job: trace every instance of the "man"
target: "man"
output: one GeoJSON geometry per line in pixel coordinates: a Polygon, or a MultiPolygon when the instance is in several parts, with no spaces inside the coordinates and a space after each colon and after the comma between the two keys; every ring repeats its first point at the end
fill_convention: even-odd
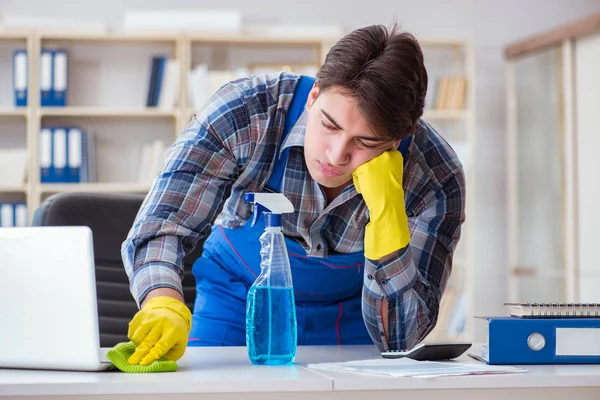
{"type": "Polygon", "coordinates": [[[297,211],[283,215],[283,227],[291,263],[298,319],[298,344],[376,344],[380,350],[412,348],[434,328],[442,295],[451,270],[453,254],[464,218],[465,181],[462,166],[449,146],[432,127],[421,119],[428,80],[420,47],[414,37],[393,27],[370,26],[351,32],[332,47],[314,82],[303,92],[309,78],[285,73],[239,79],[221,88],[174,143],[162,170],[140,210],[121,251],[133,294],[141,309],[129,325],[129,338],[138,346],[128,362],[145,366],[162,357],[178,360],[188,345],[245,345],[245,302],[248,288],[259,273],[258,230],[250,227],[251,205],[244,203],[243,193],[273,190],[287,195],[297,211]],[[202,256],[193,266],[198,291],[193,316],[183,302],[181,282],[184,255],[206,236],[202,256]],[[300,101],[302,113],[295,122],[292,110],[300,101]]]}

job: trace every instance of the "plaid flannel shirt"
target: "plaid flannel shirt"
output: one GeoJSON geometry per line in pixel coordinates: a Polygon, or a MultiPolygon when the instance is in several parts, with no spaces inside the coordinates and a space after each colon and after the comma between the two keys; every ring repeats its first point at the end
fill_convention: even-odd
{"type": "MultiPolygon", "coordinates": [[[[122,257],[131,285],[131,291],[138,305],[149,291],[162,286],[182,291],[183,256],[208,234],[214,223],[233,229],[240,226],[251,216],[252,208],[243,199],[243,193],[260,191],[268,179],[284,126],[285,112],[290,104],[299,76],[283,73],[239,79],[224,86],[193,119],[171,147],[161,172],[154,182],[122,247],[122,257]]],[[[363,318],[373,340],[380,350],[412,348],[432,330],[437,319],[441,297],[452,268],[453,255],[465,216],[465,184],[462,166],[447,142],[426,122],[419,120],[405,165],[404,178],[405,202],[411,237],[410,244],[382,262],[366,259],[362,300],[363,318]],[[381,313],[383,297],[388,300],[388,326],[384,329],[381,313]]],[[[303,157],[306,116],[304,112],[280,148],[291,148],[281,189],[298,211],[283,216],[283,233],[301,243],[309,257],[326,257],[330,252],[349,253],[363,250],[364,229],[368,221],[368,209],[352,183],[329,205],[317,184],[308,173],[303,157]]]]}

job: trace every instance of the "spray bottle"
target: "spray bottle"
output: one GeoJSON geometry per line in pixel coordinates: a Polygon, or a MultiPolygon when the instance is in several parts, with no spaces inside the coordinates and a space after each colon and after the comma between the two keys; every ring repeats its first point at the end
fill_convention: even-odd
{"type": "Polygon", "coordinates": [[[262,212],[265,218],[265,229],[260,238],[261,272],[249,290],[247,299],[246,318],[246,341],[249,358],[253,364],[264,365],[282,365],[294,363],[297,344],[297,327],[295,303],[291,272],[288,254],[281,225],[281,214],[294,212],[293,204],[281,193],[246,193],[244,197],[245,201],[253,203],[254,207],[252,226],[256,223],[262,212]]]}

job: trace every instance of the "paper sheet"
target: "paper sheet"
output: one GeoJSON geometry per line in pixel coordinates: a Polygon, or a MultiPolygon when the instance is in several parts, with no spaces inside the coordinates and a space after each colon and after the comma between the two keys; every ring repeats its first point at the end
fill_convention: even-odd
{"type": "Polygon", "coordinates": [[[354,361],[339,363],[330,363],[308,364],[307,368],[314,369],[334,371],[355,372],[368,374],[385,375],[395,377],[414,377],[425,378],[445,376],[517,373],[526,372],[527,369],[504,366],[492,366],[484,364],[477,364],[463,363],[455,361],[441,362],[417,361],[406,358],[399,359],[377,359],[354,361]]]}

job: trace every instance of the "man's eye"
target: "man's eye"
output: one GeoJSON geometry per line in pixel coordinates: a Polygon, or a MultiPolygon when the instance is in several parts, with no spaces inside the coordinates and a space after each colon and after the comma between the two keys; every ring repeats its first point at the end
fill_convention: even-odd
{"type": "Polygon", "coordinates": [[[322,126],[326,128],[328,130],[336,130],[336,128],[323,122],[322,120],[321,122],[322,126]]]}
{"type": "Polygon", "coordinates": [[[360,146],[367,149],[373,149],[378,147],[379,145],[377,144],[373,145],[369,145],[362,141],[359,141],[360,146]]]}

